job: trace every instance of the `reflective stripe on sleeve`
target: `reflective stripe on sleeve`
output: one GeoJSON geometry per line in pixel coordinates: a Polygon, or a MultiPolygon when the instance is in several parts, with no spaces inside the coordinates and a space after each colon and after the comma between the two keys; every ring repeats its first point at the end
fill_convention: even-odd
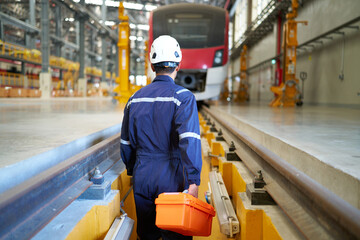
{"type": "Polygon", "coordinates": [[[190,91],[187,89],[183,89],[178,91],[177,90],[176,94],[181,94],[179,93],[190,91]]]}
{"type": "Polygon", "coordinates": [[[121,139],[121,144],[127,145],[131,145],[130,141],[128,141],[121,139]]]}
{"type": "Polygon", "coordinates": [[[200,135],[196,133],[192,132],[186,132],[179,135],[179,140],[183,139],[184,138],[190,137],[200,139],[200,135]]]}

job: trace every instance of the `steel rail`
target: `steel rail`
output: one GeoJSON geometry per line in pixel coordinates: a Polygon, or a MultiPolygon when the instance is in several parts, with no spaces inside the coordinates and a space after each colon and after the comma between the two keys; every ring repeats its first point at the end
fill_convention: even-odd
{"type": "Polygon", "coordinates": [[[88,180],[97,165],[102,173],[111,168],[120,158],[120,134],[117,134],[107,139],[106,139],[82,152],[39,174],[28,180],[5,192],[0,195],[0,239],[30,239],[48,223],[52,219],[86,190],[93,183],[88,180]]]}
{"type": "MultiPolygon", "coordinates": [[[[254,174],[260,167],[265,170],[264,179],[267,184],[265,187],[269,193],[304,235],[305,237],[313,239],[327,239],[331,238],[340,239],[358,239],[360,235],[360,210],[354,207],[347,202],[312,179],[308,176],[291,165],[283,159],[260,144],[255,141],[230,123],[222,119],[217,115],[211,112],[209,108],[203,107],[204,112],[209,115],[233,138],[237,139],[253,151],[259,157],[252,159],[241,159],[254,174]],[[320,226],[316,230],[313,224],[320,226]],[[286,205],[290,203],[294,205],[286,205]]],[[[236,153],[241,154],[241,152],[236,153]]]]}

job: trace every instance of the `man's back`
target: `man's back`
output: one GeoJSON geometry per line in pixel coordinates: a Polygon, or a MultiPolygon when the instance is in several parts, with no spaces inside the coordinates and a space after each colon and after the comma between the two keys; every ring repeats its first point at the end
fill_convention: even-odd
{"type": "Polygon", "coordinates": [[[192,239],[173,232],[161,232],[155,225],[155,218],[156,214],[154,201],[161,192],[177,192],[188,189],[189,193],[196,197],[200,180],[200,175],[202,163],[199,122],[195,97],[191,92],[175,84],[174,79],[180,67],[181,55],[180,47],[176,40],[168,36],[161,36],[154,41],[151,47],[151,59],[152,67],[157,76],[151,84],[141,89],[130,98],[125,108],[121,136],[121,156],[126,166],[128,175],[133,175],[134,194],[137,216],[137,232],[139,237],[143,239],[158,239],[161,234],[164,239],[192,239]]]}
{"type": "MultiPolygon", "coordinates": [[[[164,152],[179,151],[179,134],[176,129],[177,126],[175,116],[181,105],[188,101],[194,101],[194,97],[191,92],[175,84],[171,78],[167,76],[160,76],[155,79],[153,83],[138,91],[130,100],[127,106],[130,108],[129,115],[129,119],[130,141],[133,146],[136,146],[137,151],[154,152],[164,152]]],[[[184,111],[190,111],[193,110],[189,108],[184,111]]]]}

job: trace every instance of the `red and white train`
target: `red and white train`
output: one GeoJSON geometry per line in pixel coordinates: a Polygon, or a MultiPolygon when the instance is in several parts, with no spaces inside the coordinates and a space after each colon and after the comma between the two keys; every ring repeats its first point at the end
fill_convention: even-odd
{"type": "Polygon", "coordinates": [[[198,101],[217,98],[220,94],[223,83],[227,77],[228,49],[228,33],[229,17],[227,11],[221,8],[203,4],[181,3],[160,7],[153,11],[150,16],[149,23],[150,27],[149,34],[149,45],[150,47],[154,39],[161,35],[169,35],[175,38],[179,43],[182,51],[183,57],[180,70],[174,82],[192,91],[198,101]]]}

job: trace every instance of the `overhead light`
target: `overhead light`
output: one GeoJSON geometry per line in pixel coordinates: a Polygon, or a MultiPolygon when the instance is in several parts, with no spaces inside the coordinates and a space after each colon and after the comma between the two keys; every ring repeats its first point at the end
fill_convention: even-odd
{"type": "Polygon", "coordinates": [[[124,2],[124,4],[123,2],[124,8],[138,10],[142,10],[144,6],[143,4],[135,3],[124,2]]]}
{"type": "Polygon", "coordinates": [[[133,41],[137,40],[137,37],[135,36],[130,36],[129,39],[133,41]]]}
{"type": "Polygon", "coordinates": [[[137,24],[130,23],[129,26],[131,29],[137,29],[147,31],[149,30],[149,25],[140,24],[136,25],[137,24]]]}
{"type": "MultiPolygon", "coordinates": [[[[144,5],[139,3],[135,3],[123,2],[124,8],[129,9],[138,10],[142,10],[144,7],[146,11],[151,11],[157,8],[157,6],[153,5],[148,5],[150,4],[144,5]]],[[[119,1],[107,0],[105,1],[105,5],[107,6],[112,7],[119,7],[119,1]]],[[[85,0],[85,4],[99,5],[99,6],[103,5],[103,0],[85,0]]],[[[79,0],[72,0],[76,3],[78,3],[81,1],[79,0]]]]}
{"type": "Polygon", "coordinates": [[[145,30],[148,31],[149,29],[149,25],[145,25],[139,24],[138,23],[137,28],[141,30],[145,30]]]}
{"type": "Polygon", "coordinates": [[[105,21],[105,25],[108,26],[114,26],[116,24],[115,21],[105,21]]]}
{"type": "Polygon", "coordinates": [[[73,18],[65,18],[65,21],[68,22],[74,22],[75,19],[73,18]]]}
{"type": "Polygon", "coordinates": [[[145,9],[148,11],[152,11],[158,7],[154,5],[145,5],[145,9]]]}
{"type": "Polygon", "coordinates": [[[143,41],[143,37],[139,36],[141,37],[137,37],[137,41],[143,41]]]}

